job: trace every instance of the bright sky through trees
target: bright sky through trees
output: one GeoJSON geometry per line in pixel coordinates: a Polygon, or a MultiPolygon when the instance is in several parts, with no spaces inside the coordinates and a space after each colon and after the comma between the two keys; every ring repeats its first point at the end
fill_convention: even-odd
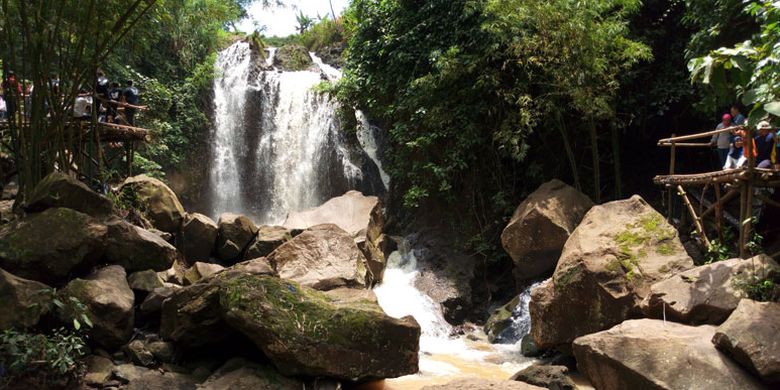
{"type": "MultiPolygon", "coordinates": [[[[257,27],[266,26],[265,35],[272,36],[286,36],[296,32],[295,28],[297,24],[296,20],[296,16],[301,11],[306,15],[312,18],[319,16],[330,15],[331,11],[329,1],[325,0],[293,0],[284,2],[289,5],[282,7],[270,7],[264,8],[261,1],[257,1],[247,9],[249,16],[236,25],[242,31],[250,33],[254,31],[257,27]]],[[[339,16],[349,2],[349,0],[332,0],[333,10],[339,16]]]]}

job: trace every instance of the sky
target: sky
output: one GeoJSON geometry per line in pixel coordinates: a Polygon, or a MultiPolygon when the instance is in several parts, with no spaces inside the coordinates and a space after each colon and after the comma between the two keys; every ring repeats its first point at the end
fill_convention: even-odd
{"type": "MultiPolygon", "coordinates": [[[[259,0],[257,1],[247,9],[249,17],[239,23],[236,27],[245,32],[250,33],[255,30],[255,25],[262,25],[266,26],[265,35],[270,36],[286,36],[296,32],[295,27],[297,26],[296,17],[301,10],[307,16],[314,18],[318,15],[330,14],[329,0],[290,0],[285,2],[288,6],[281,8],[274,7],[264,8],[259,0]]],[[[337,15],[340,15],[349,2],[349,0],[332,0],[333,9],[337,15]]]]}

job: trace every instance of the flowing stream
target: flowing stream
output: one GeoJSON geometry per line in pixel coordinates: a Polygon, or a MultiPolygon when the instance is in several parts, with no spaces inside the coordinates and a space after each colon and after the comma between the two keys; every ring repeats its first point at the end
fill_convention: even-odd
{"type": "Polygon", "coordinates": [[[464,336],[452,336],[453,327],[444,320],[440,305],[415,287],[414,282],[419,273],[414,251],[403,241],[398,250],[389,256],[383,282],[373,289],[384,312],[393,317],[399,318],[409,315],[413,316],[420,325],[422,332],[420,343],[420,370],[418,374],[385,380],[385,390],[412,390],[434,384],[444,384],[459,378],[480,378],[498,380],[507,379],[518,371],[532,363],[532,359],[525,358],[520,354],[519,343],[507,344],[490,344],[483,339],[464,336]]]}

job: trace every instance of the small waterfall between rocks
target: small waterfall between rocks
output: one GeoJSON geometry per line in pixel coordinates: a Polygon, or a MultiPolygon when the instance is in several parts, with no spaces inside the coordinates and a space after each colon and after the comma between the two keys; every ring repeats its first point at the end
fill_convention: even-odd
{"type": "Polygon", "coordinates": [[[410,315],[416,319],[422,330],[420,342],[420,370],[419,374],[386,380],[386,390],[411,390],[434,384],[444,384],[461,377],[479,377],[487,379],[506,379],[523,368],[531,364],[532,360],[522,356],[519,351],[519,343],[511,344],[491,344],[484,340],[474,339],[469,336],[453,336],[453,328],[444,318],[441,306],[415,287],[414,283],[420,272],[414,251],[404,239],[399,244],[399,249],[388,257],[383,282],[374,288],[379,304],[388,315],[399,318],[410,315]]]}
{"type": "Polygon", "coordinates": [[[512,309],[511,323],[507,328],[497,335],[495,342],[501,344],[513,344],[519,342],[526,335],[530,333],[531,325],[529,310],[529,306],[531,299],[531,290],[543,282],[539,281],[527,287],[523,291],[519,296],[519,303],[512,309]]]}
{"type": "Polygon", "coordinates": [[[289,212],[313,207],[354,188],[366,194],[376,194],[385,190],[379,171],[372,159],[360,148],[357,141],[352,146],[347,140],[337,113],[337,104],[325,94],[314,91],[314,87],[322,81],[321,73],[337,78],[337,70],[322,63],[316,56],[312,56],[315,67],[310,71],[282,72],[273,68],[273,50],[263,59],[261,54],[247,42],[237,42],[219,54],[216,65],[220,75],[214,82],[214,129],[209,193],[210,213],[215,218],[224,211],[243,214],[262,224],[280,224],[289,212]]]}

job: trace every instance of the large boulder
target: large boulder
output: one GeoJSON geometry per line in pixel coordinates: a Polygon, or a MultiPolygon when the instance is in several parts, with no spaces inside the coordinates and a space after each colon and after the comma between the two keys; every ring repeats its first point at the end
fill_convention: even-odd
{"type": "MultiPolygon", "coordinates": [[[[196,283],[191,286],[168,292],[170,296],[162,302],[160,334],[164,339],[174,341],[183,346],[194,348],[217,343],[226,339],[230,334],[225,329],[225,325],[221,317],[219,302],[219,283],[196,283]]],[[[149,303],[149,312],[152,308],[149,303]]]]}
{"type": "Polygon", "coordinates": [[[382,230],[384,226],[384,213],[382,205],[377,196],[366,196],[357,191],[349,191],[343,195],[333,198],[318,207],[303,211],[290,213],[284,223],[284,227],[291,229],[305,229],[324,224],[334,224],[352,236],[367,260],[367,266],[369,273],[369,284],[381,282],[385,266],[385,256],[380,246],[382,239],[382,230]]]}
{"type": "Polygon", "coordinates": [[[776,385],[780,384],[780,303],[774,302],[759,303],[748,299],[742,299],[736,309],[726,321],[718,327],[713,337],[712,341],[718,349],[733,357],[740,364],[756,374],[766,382],[776,385]]]}
{"type": "Polygon", "coordinates": [[[47,312],[47,306],[51,296],[48,292],[50,287],[38,282],[17,277],[1,269],[0,270],[0,300],[3,304],[3,308],[0,312],[0,331],[10,328],[24,328],[33,326],[37,324],[41,316],[47,312]]]}
{"type": "Polygon", "coordinates": [[[278,373],[273,367],[263,366],[237,358],[229,360],[197,388],[200,390],[222,390],[226,389],[235,390],[298,390],[306,387],[299,380],[285,377],[278,373]]]}
{"type": "Polygon", "coordinates": [[[179,245],[187,262],[191,264],[199,261],[206,262],[209,260],[211,254],[214,250],[218,234],[218,225],[211,219],[203,214],[195,213],[188,213],[182,225],[179,245]]]}
{"type": "Polygon", "coordinates": [[[585,214],[593,205],[592,201],[581,192],[556,179],[542,185],[525,199],[516,209],[510,221],[503,231],[501,237],[502,246],[511,257],[515,265],[514,273],[519,285],[532,278],[551,273],[555,268],[564,245],[585,214]]]}
{"type": "Polygon", "coordinates": [[[0,267],[20,277],[31,279],[49,284],[61,284],[70,273],[89,270],[104,253],[107,228],[87,215],[71,209],[63,208],[52,208],[3,226],[0,230],[0,267]]]}
{"type": "Polygon", "coordinates": [[[760,255],[748,260],[733,259],[697,267],[678,274],[652,285],[650,292],[642,303],[642,309],[645,315],[654,318],[666,318],[674,321],[695,324],[721,324],[737,306],[742,298],[747,298],[747,292],[740,286],[752,278],[761,276],[780,277],[780,266],[766,255],[760,255]]]}
{"type": "Polygon", "coordinates": [[[180,255],[176,248],[155,234],[122,220],[117,219],[107,222],[108,231],[106,245],[105,258],[109,263],[120,265],[130,272],[136,272],[151,269],[157,271],[163,271],[170,268],[180,255]]]}
{"type": "Polygon", "coordinates": [[[382,207],[377,196],[365,196],[357,191],[350,191],[341,196],[332,198],[318,207],[298,212],[289,213],[283,226],[289,229],[299,229],[304,230],[321,224],[333,224],[353,235],[369,227],[372,210],[382,207]]]}
{"type": "MultiPolygon", "coordinates": [[[[127,276],[124,269],[116,264],[102,268],[82,279],[75,279],[69,282],[59,293],[65,297],[74,297],[86,306],[88,315],[93,325],[90,331],[91,338],[100,345],[110,349],[118,347],[127,342],[132,335],[134,319],[134,295],[126,280],[127,276]]],[[[70,322],[73,318],[67,318],[76,313],[63,312],[63,320],[70,322]]]]}
{"type": "Polygon", "coordinates": [[[38,183],[26,201],[25,210],[29,212],[38,212],[50,208],[62,207],[72,209],[97,218],[107,217],[112,213],[113,205],[109,199],[93,191],[83,183],[75,178],[60,172],[53,172],[38,183]]]}
{"type": "Polygon", "coordinates": [[[544,390],[545,388],[521,382],[509,380],[492,380],[484,379],[471,378],[467,379],[458,379],[443,385],[432,385],[423,387],[422,390],[544,390]]]}
{"type": "Polygon", "coordinates": [[[293,280],[305,286],[321,290],[327,290],[343,286],[356,287],[364,287],[366,283],[366,269],[365,258],[350,235],[336,225],[319,225],[309,229],[282,245],[269,255],[268,259],[282,278],[293,280]]]}
{"type": "Polygon", "coordinates": [[[143,175],[139,175],[126,179],[120,188],[121,198],[140,211],[142,215],[150,221],[154,227],[162,231],[174,234],[179,230],[185,215],[184,209],[175,193],[165,184],[160,180],[143,175]]]}
{"type": "Polygon", "coordinates": [[[394,377],[416,373],[418,369],[418,356],[420,327],[412,317],[397,319],[386,316],[376,303],[365,301],[339,302],[318,291],[307,288],[297,283],[269,276],[243,275],[224,282],[219,294],[219,300],[227,323],[253,341],[283,374],[290,376],[322,376],[348,380],[361,381],[394,377]]]}
{"type": "Polygon", "coordinates": [[[218,224],[218,235],[216,245],[216,252],[219,258],[224,261],[233,262],[239,259],[244,250],[250,243],[257,233],[257,228],[255,224],[245,216],[229,213],[225,213],[220,216],[218,224]]]}
{"type": "Polygon", "coordinates": [[[651,285],[679,272],[693,267],[692,261],[685,251],[673,227],[638,195],[626,200],[616,201],[593,207],[587,214],[566,243],[553,277],[532,290],[531,301],[529,308],[532,322],[531,332],[538,347],[544,349],[566,345],[578,337],[609,328],[627,319],[640,316],[639,304],[649,292],[651,285]]]}
{"type": "Polygon", "coordinates": [[[249,260],[267,256],[268,255],[284,243],[292,239],[293,237],[291,230],[280,226],[260,226],[258,230],[257,234],[254,240],[247,249],[244,255],[244,260],[249,260]]]}
{"type": "Polygon", "coordinates": [[[716,327],[707,325],[696,327],[650,319],[627,321],[608,330],[577,338],[573,344],[573,351],[577,361],[578,370],[588,378],[595,388],[602,390],[643,389],[703,389],[744,390],[765,388],[757,380],[717,350],[711,342],[716,327]]]}

